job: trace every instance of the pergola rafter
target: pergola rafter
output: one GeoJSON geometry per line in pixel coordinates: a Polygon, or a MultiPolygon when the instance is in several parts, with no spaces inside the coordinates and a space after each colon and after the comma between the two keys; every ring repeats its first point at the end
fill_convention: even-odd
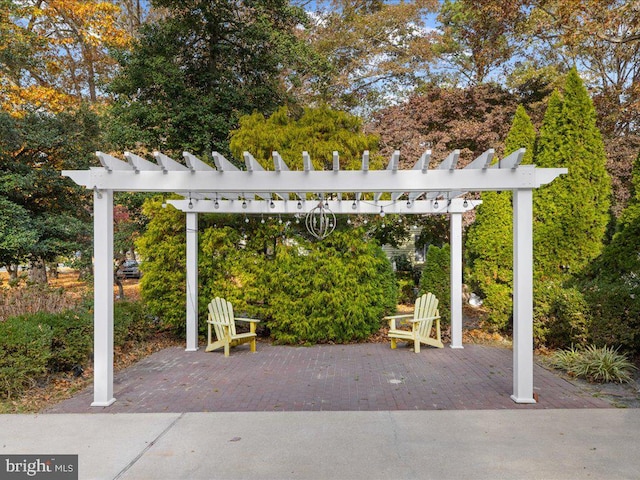
{"type": "Polygon", "coordinates": [[[246,170],[241,170],[219,153],[213,152],[215,168],[188,152],[183,153],[184,164],[160,152],[154,153],[155,163],[134,154],[125,153],[126,162],[105,153],[96,152],[102,167],[61,172],[78,184],[94,191],[94,255],[95,259],[94,358],[94,406],[106,406],[114,403],[113,392],[113,191],[176,193],[184,199],[167,201],[186,214],[187,258],[186,272],[187,288],[186,323],[187,351],[198,350],[198,213],[232,213],[246,215],[307,214],[321,202],[335,214],[450,214],[452,348],[462,348],[462,214],[478,205],[480,201],[463,199],[465,192],[513,191],[514,253],[514,357],[513,400],[519,403],[533,403],[532,278],[532,191],[567,172],[567,168],[543,169],[521,164],[524,148],[493,164],[494,150],[485,152],[464,168],[457,168],[460,151],[455,150],[434,169],[429,169],[431,151],[427,149],[410,170],[399,169],[400,151],[394,151],[385,170],[370,170],[368,151],[363,152],[360,170],[340,170],[338,151],[332,154],[332,170],[315,170],[308,152],[302,152],[302,171],[291,170],[278,152],[272,152],[273,170],[268,170],[247,151],[243,156],[246,170]]]}

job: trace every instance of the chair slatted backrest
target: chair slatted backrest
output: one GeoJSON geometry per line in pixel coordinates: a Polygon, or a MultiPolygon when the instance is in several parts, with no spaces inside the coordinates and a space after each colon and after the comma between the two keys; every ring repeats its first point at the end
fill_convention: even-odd
{"type": "MultiPolygon", "coordinates": [[[[222,323],[229,326],[230,333],[231,337],[236,335],[234,317],[232,304],[224,299],[216,296],[209,305],[209,311],[213,321],[222,323]]],[[[222,325],[214,324],[214,328],[217,338],[220,339],[224,338],[224,329],[222,325]]]]}
{"type": "MultiPolygon", "coordinates": [[[[414,314],[414,319],[419,319],[438,316],[438,299],[431,293],[424,294],[416,300],[414,314]]],[[[419,326],[419,337],[429,337],[433,323],[433,317],[430,320],[421,322],[419,326]]]]}

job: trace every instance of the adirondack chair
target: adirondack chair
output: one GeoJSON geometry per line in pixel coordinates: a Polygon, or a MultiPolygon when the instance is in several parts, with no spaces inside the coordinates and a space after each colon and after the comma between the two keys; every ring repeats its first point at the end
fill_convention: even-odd
{"type": "Polygon", "coordinates": [[[421,343],[439,348],[443,348],[443,344],[441,340],[440,316],[438,310],[438,299],[431,293],[427,293],[416,299],[414,314],[409,314],[397,315],[384,317],[389,323],[390,328],[388,334],[391,340],[391,348],[395,349],[397,345],[397,340],[414,342],[414,352],[419,353],[421,343]],[[404,320],[411,324],[411,331],[401,330],[396,328],[396,320],[404,320]],[[435,320],[435,325],[436,337],[431,336],[431,332],[435,320]]]}
{"type": "Polygon", "coordinates": [[[245,343],[250,342],[250,348],[251,352],[256,352],[256,325],[260,320],[248,318],[235,317],[234,314],[232,304],[223,298],[216,297],[208,304],[208,345],[205,351],[209,352],[224,347],[224,352],[225,356],[229,356],[230,348],[245,343]],[[246,333],[237,333],[235,321],[249,322],[250,332],[246,333]],[[212,329],[215,334],[217,341],[212,341],[212,329]]]}

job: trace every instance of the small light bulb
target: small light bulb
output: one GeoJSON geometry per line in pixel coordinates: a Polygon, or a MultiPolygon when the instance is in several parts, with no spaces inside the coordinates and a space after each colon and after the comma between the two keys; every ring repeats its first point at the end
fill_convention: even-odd
{"type": "Polygon", "coordinates": [[[298,201],[297,206],[298,209],[302,209],[302,205],[301,201],[298,201]]]}
{"type": "Polygon", "coordinates": [[[275,204],[272,200],[270,203],[270,208],[273,208],[271,209],[275,208],[275,204]]]}
{"type": "Polygon", "coordinates": [[[247,207],[247,203],[246,200],[243,200],[242,207],[244,209],[248,208],[247,207]]]}
{"type": "Polygon", "coordinates": [[[357,207],[355,200],[352,204],[352,207],[351,207],[354,211],[357,207]]]}
{"type": "Polygon", "coordinates": [[[219,203],[217,199],[216,199],[214,203],[214,207],[215,209],[219,209],[219,203]]]}
{"type": "Polygon", "coordinates": [[[385,213],[383,209],[383,207],[381,207],[380,214],[379,213],[380,217],[384,218],[386,214],[385,213]]]}

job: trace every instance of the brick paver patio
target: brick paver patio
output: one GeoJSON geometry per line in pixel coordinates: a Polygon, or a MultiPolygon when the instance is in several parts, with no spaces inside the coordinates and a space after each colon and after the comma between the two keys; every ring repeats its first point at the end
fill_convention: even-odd
{"type": "Polygon", "coordinates": [[[388,344],[321,345],[310,347],[275,346],[261,341],[255,354],[250,353],[248,344],[232,349],[230,357],[225,358],[222,352],[186,352],[180,347],[167,348],[114,375],[114,395],[117,400],[111,407],[91,407],[92,387],[48,409],[48,413],[261,411],[380,410],[606,408],[611,406],[606,400],[598,398],[538,365],[534,365],[534,388],[540,401],[534,405],[518,405],[508,397],[512,392],[512,350],[503,348],[468,344],[462,350],[425,348],[417,355],[404,346],[392,351],[388,344]]]}

